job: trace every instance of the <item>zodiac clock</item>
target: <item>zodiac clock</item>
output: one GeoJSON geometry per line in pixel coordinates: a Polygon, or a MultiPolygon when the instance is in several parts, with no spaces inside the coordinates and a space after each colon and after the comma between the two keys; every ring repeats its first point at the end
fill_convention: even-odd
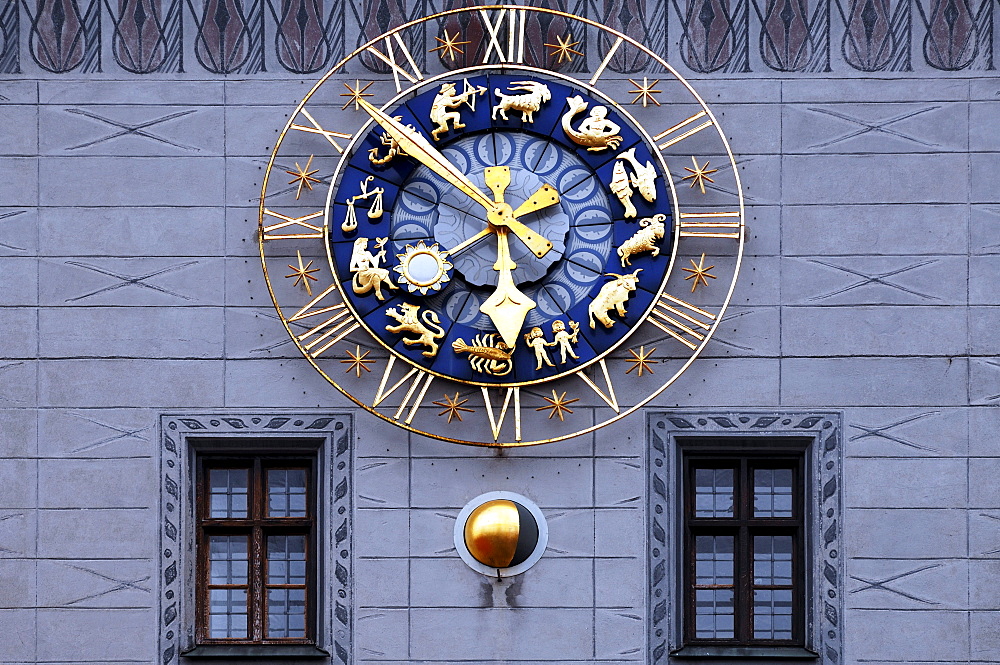
{"type": "Polygon", "coordinates": [[[323,77],[291,113],[269,160],[261,197],[259,239],[264,273],[277,311],[293,341],[318,372],[359,406],[408,430],[453,442],[491,446],[519,446],[561,440],[592,431],[627,416],[675,384],[706,346],[732,297],[744,245],[744,213],[739,177],[728,143],[711,110],[666,61],[639,42],[587,19],[548,9],[497,5],[452,10],[407,23],[362,46],[323,77]],[[387,73],[381,81],[366,82],[352,74],[380,67],[387,73]],[[550,43],[535,38],[542,25],[563,29],[550,43]],[[638,63],[660,78],[628,79],[638,63]]]}

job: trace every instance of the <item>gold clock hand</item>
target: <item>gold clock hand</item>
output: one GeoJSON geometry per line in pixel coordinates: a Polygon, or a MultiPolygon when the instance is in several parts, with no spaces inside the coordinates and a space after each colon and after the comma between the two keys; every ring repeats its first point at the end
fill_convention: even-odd
{"type": "Polygon", "coordinates": [[[453,183],[462,191],[489,211],[495,207],[494,203],[485,195],[460,171],[452,164],[418,132],[409,128],[382,112],[363,99],[359,99],[358,103],[400,146],[404,152],[428,167],[447,181],[453,183]]]}
{"type": "Polygon", "coordinates": [[[536,306],[535,302],[517,289],[510,272],[517,267],[510,257],[508,241],[508,229],[500,227],[496,229],[498,244],[498,258],[493,268],[499,272],[498,284],[495,291],[480,307],[480,311],[491,319],[507,346],[513,349],[528,312],[536,306]]]}
{"type": "Polygon", "coordinates": [[[510,168],[506,166],[495,166],[485,168],[485,175],[487,187],[494,193],[495,210],[489,211],[487,219],[494,227],[507,227],[516,234],[534,255],[541,258],[553,247],[552,243],[516,219],[512,209],[504,200],[504,193],[510,182],[510,168]]]}
{"type": "Polygon", "coordinates": [[[510,172],[510,168],[506,166],[494,166],[492,167],[487,167],[484,172],[487,187],[493,192],[494,200],[498,207],[504,203],[504,194],[511,181],[510,172]]]}
{"type": "Polygon", "coordinates": [[[545,208],[557,204],[560,200],[557,190],[550,185],[545,184],[516,209],[511,213],[515,219],[525,215],[545,208]]]}
{"type": "MultiPolygon", "coordinates": [[[[428,167],[447,181],[453,184],[492,214],[497,212],[498,206],[496,202],[492,201],[463,173],[452,164],[425,138],[418,132],[407,127],[373,106],[362,98],[357,102],[399,145],[405,153],[428,167]]],[[[532,253],[541,258],[552,248],[552,244],[523,224],[511,218],[509,211],[495,217],[499,220],[511,219],[512,223],[502,224],[510,227],[532,253]]]]}
{"type": "Polygon", "coordinates": [[[510,257],[508,234],[509,221],[513,221],[512,212],[509,205],[504,202],[504,193],[510,182],[510,169],[505,166],[485,168],[486,184],[494,194],[497,210],[489,214],[489,220],[496,230],[498,245],[498,256],[493,268],[499,272],[497,288],[494,292],[480,307],[480,311],[490,317],[507,346],[513,349],[528,312],[536,306],[535,302],[518,290],[510,272],[518,267],[510,257]]]}
{"type": "Polygon", "coordinates": [[[458,245],[447,250],[448,255],[453,256],[485,237],[494,233],[493,228],[487,227],[464,241],[458,245]]]}
{"type": "MultiPolygon", "coordinates": [[[[505,222],[501,221],[501,225],[505,224],[513,230],[515,225],[522,225],[516,218],[544,208],[559,202],[558,191],[553,187],[548,184],[544,185],[516,209],[511,213],[515,220],[512,224],[509,219],[505,222]]],[[[451,255],[455,255],[493,232],[492,228],[486,228],[447,251],[451,255]]],[[[541,258],[545,254],[537,255],[541,258]]]]}

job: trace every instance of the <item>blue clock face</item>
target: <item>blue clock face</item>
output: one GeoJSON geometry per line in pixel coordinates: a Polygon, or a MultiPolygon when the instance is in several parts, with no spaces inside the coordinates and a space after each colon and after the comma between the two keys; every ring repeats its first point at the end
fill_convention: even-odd
{"type": "Polygon", "coordinates": [[[553,79],[492,73],[438,81],[384,114],[431,147],[465,182],[406,152],[417,150],[374,122],[355,143],[331,198],[329,213],[331,259],[347,303],[369,332],[406,360],[432,373],[481,385],[520,385],[544,381],[579,370],[620,344],[648,313],[662,287],[670,266],[673,235],[672,201],[658,157],[654,157],[642,134],[603,100],[553,79]],[[466,192],[470,185],[483,194],[476,200],[466,192]]]}

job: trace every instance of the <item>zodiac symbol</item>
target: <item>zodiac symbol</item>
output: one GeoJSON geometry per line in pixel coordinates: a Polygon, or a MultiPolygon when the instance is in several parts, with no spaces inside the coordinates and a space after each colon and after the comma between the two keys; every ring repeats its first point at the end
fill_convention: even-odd
{"type": "Polygon", "coordinates": [[[547,86],[535,81],[518,81],[508,85],[508,91],[521,91],[527,93],[519,95],[510,95],[502,93],[499,88],[495,88],[495,94],[501,99],[493,108],[492,117],[495,121],[498,112],[504,120],[508,120],[507,111],[517,111],[521,113],[523,122],[533,123],[533,113],[539,111],[542,104],[551,100],[551,93],[547,86]]]}
{"type": "Polygon", "coordinates": [[[363,295],[374,289],[376,297],[381,301],[385,299],[381,291],[383,283],[390,289],[397,289],[389,277],[389,270],[380,267],[381,262],[385,260],[386,253],[384,246],[389,238],[377,238],[375,242],[375,248],[381,251],[373,255],[367,248],[369,239],[365,237],[360,237],[355,240],[350,265],[350,271],[354,273],[352,278],[353,292],[358,295],[363,295]]]}
{"type": "Polygon", "coordinates": [[[555,342],[547,342],[544,337],[544,333],[540,327],[533,327],[529,332],[523,336],[528,346],[534,349],[536,361],[536,371],[540,370],[543,363],[550,367],[554,367],[546,352],[545,347],[554,346],[555,342]]]}
{"type": "Polygon", "coordinates": [[[347,208],[347,212],[345,220],[342,224],[342,232],[347,233],[356,230],[358,225],[355,210],[355,202],[358,200],[366,200],[374,195],[374,199],[369,208],[367,215],[370,219],[378,219],[383,213],[383,200],[384,188],[380,187],[376,187],[370,190],[366,187],[374,180],[374,176],[369,176],[360,184],[361,194],[351,197],[346,200],[347,208]]]}
{"type": "Polygon", "coordinates": [[[628,218],[637,216],[637,210],[630,200],[633,193],[632,187],[636,187],[643,198],[649,202],[655,201],[656,197],[655,179],[656,175],[655,167],[648,160],[644,166],[635,158],[635,148],[633,147],[617,156],[615,160],[624,160],[630,163],[635,172],[627,177],[624,161],[616,161],[613,172],[612,180],[609,187],[625,207],[625,217],[628,218]]]}
{"type": "Polygon", "coordinates": [[[640,221],[640,228],[618,248],[617,253],[620,258],[622,267],[631,266],[630,259],[632,255],[652,250],[652,257],[659,256],[660,250],[656,243],[664,237],[666,215],[661,213],[649,218],[645,218],[640,221]]]}
{"type": "Polygon", "coordinates": [[[571,124],[574,116],[586,110],[589,105],[581,96],[577,95],[566,99],[570,109],[562,117],[562,128],[571,140],[581,146],[586,146],[588,151],[600,151],[608,148],[617,149],[623,139],[616,133],[620,131],[620,126],[606,118],[609,109],[603,106],[595,106],[591,111],[588,117],[575,130],[571,124]]]}
{"type": "Polygon", "coordinates": [[[465,352],[469,354],[469,361],[472,368],[476,371],[496,376],[503,376],[509,373],[514,365],[510,359],[514,349],[501,340],[497,340],[497,335],[492,334],[478,335],[473,338],[472,345],[468,345],[460,338],[454,341],[452,345],[454,351],[459,354],[465,352]]]}
{"type": "Polygon", "coordinates": [[[603,324],[607,328],[611,328],[616,322],[610,318],[609,313],[614,309],[621,318],[626,315],[625,303],[637,287],[637,276],[641,268],[628,275],[621,275],[613,273],[605,274],[616,279],[603,285],[597,296],[590,304],[588,308],[589,316],[589,324],[592,329],[596,328],[595,319],[603,324]]]}
{"type": "Polygon", "coordinates": [[[575,359],[579,359],[570,345],[578,342],[579,323],[571,320],[568,323],[572,333],[566,331],[566,325],[560,320],[555,320],[552,324],[552,331],[554,335],[553,341],[557,346],[560,352],[561,357],[560,364],[565,364],[568,355],[575,359]]]}
{"type": "Polygon", "coordinates": [[[578,357],[570,345],[578,342],[579,323],[570,320],[569,325],[573,332],[566,332],[566,324],[561,320],[555,320],[552,324],[552,330],[554,337],[551,342],[545,340],[543,330],[539,327],[533,327],[529,333],[523,335],[528,346],[534,349],[536,361],[536,371],[540,370],[543,364],[554,367],[544,347],[558,346],[561,356],[560,364],[565,364],[568,356],[577,359],[578,357]]]}
{"type": "Polygon", "coordinates": [[[399,325],[389,325],[385,327],[386,331],[397,334],[402,332],[417,335],[416,339],[404,337],[402,341],[406,346],[419,345],[428,346],[430,350],[423,351],[422,355],[426,357],[434,357],[440,348],[436,340],[444,336],[445,332],[440,326],[439,316],[431,310],[426,310],[418,317],[419,306],[403,302],[400,306],[403,310],[402,314],[394,307],[386,308],[386,315],[396,320],[399,325]]]}
{"type": "Polygon", "coordinates": [[[460,112],[447,110],[457,108],[464,104],[468,106],[472,112],[475,112],[475,96],[486,94],[487,88],[483,86],[470,86],[468,80],[464,80],[463,92],[456,94],[455,84],[451,82],[444,83],[432,103],[430,111],[430,120],[438,126],[430,132],[435,141],[439,140],[439,135],[447,132],[451,129],[460,129],[466,126],[461,120],[460,112]],[[452,128],[447,124],[452,121],[452,128]]]}
{"type": "MultiPolygon", "coordinates": [[[[383,132],[380,138],[381,145],[388,146],[387,154],[381,158],[377,157],[379,148],[373,148],[369,150],[369,159],[372,164],[377,165],[382,165],[387,163],[392,160],[395,156],[406,156],[406,155],[399,143],[386,132],[383,132]]],[[[402,116],[396,116],[393,118],[397,121],[402,121],[402,116]]],[[[414,125],[405,125],[410,129],[416,131],[414,125]]]]}

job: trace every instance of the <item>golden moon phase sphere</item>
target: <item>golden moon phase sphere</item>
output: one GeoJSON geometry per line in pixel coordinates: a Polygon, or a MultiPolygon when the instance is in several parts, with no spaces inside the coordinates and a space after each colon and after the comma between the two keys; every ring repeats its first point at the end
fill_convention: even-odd
{"type": "Polygon", "coordinates": [[[470,514],[465,524],[464,535],[466,545],[471,555],[479,562],[490,567],[500,569],[516,566],[524,562],[534,551],[538,543],[539,533],[536,521],[527,508],[513,501],[501,499],[484,502],[470,514]]]}

